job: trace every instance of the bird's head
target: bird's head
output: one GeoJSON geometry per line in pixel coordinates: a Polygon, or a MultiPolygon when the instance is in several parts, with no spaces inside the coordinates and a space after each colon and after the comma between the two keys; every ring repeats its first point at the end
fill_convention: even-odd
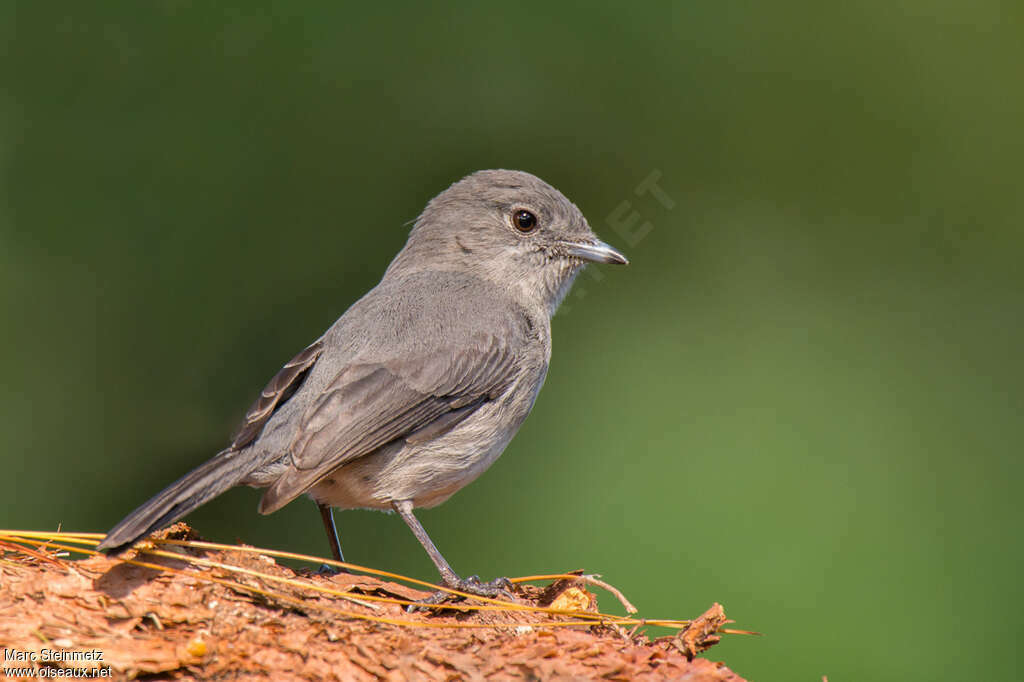
{"type": "Polygon", "coordinates": [[[627,264],[626,257],[596,237],[579,209],[554,187],[527,172],[506,170],[482,170],[461,179],[430,201],[415,223],[406,245],[389,267],[388,272],[428,269],[466,271],[491,281],[545,307],[551,315],[568,291],[576,275],[587,262],[627,264]]]}

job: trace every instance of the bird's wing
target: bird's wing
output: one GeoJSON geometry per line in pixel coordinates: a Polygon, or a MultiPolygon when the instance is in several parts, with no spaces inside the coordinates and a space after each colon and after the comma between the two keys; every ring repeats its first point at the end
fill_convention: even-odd
{"type": "Polygon", "coordinates": [[[249,445],[258,437],[264,426],[274,412],[282,406],[295,392],[301,385],[308,373],[324,350],[322,337],[291,359],[268,383],[259,397],[248,410],[243,424],[233,438],[230,449],[237,450],[249,445]]]}
{"type": "Polygon", "coordinates": [[[261,513],[270,513],[291,501],[342,464],[369,453],[392,441],[422,442],[448,431],[486,402],[498,398],[515,379],[515,356],[509,347],[491,334],[476,333],[465,343],[443,347],[417,356],[386,361],[354,363],[345,366],[313,402],[304,415],[291,446],[292,466],[265,493],[260,504],[261,513]]]}

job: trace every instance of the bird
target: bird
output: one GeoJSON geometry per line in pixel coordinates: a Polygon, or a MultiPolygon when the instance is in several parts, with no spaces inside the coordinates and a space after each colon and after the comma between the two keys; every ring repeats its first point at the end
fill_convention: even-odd
{"type": "Polygon", "coordinates": [[[579,208],[548,183],[525,171],[481,170],[460,179],[429,201],[410,231],[406,243],[387,268],[380,282],[354,304],[321,336],[286,363],[259,394],[228,446],[131,512],[105,535],[98,549],[117,553],[176,521],[231,487],[245,485],[264,489],[257,511],[268,515],[305,493],[317,504],[335,561],[344,562],[332,509],[372,509],[397,512],[426,551],[446,587],[476,595],[496,596],[509,584],[504,577],[484,584],[475,576],[463,579],[450,566],[415,516],[414,509],[436,507],[482,474],[502,453],[529,414],[543,384],[551,357],[551,318],[587,263],[628,264],[626,256],[596,237],[579,208]]]}

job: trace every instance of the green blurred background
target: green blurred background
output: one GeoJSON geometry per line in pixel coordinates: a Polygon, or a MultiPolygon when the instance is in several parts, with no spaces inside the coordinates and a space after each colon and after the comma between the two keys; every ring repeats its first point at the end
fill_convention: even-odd
{"type": "MultiPolygon", "coordinates": [[[[104,531],[145,498],[219,449],[265,381],[377,281],[425,201],[459,177],[481,167],[521,168],[541,175],[579,204],[598,234],[628,253],[632,266],[585,273],[554,322],[553,365],[533,414],[499,462],[480,480],[421,519],[457,570],[486,577],[586,568],[619,585],[648,616],[687,617],[720,600],[740,627],[764,631],[765,638],[731,637],[709,654],[755,680],[1011,679],[1019,675],[1022,441],[1024,437],[1024,277],[1021,270],[1024,158],[1021,3],[848,2],[459,5],[448,7],[299,2],[210,7],[188,2],[2,3],[0,290],[4,379],[0,386],[3,527],[104,531]],[[653,174],[671,202],[635,189],[653,174]]],[[[238,488],[188,518],[208,538],[326,555],[327,549],[313,504],[304,498],[268,518],[255,514],[258,491],[238,488]]],[[[352,561],[433,579],[435,571],[402,522],[380,513],[338,513],[344,547],[352,561]]]]}

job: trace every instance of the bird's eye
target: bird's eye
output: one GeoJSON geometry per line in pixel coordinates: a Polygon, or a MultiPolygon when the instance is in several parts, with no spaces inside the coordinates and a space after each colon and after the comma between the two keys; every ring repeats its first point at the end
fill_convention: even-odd
{"type": "Polygon", "coordinates": [[[532,212],[525,210],[517,210],[513,216],[513,224],[515,228],[521,232],[526,233],[532,232],[537,226],[538,221],[536,217],[532,212]]]}

